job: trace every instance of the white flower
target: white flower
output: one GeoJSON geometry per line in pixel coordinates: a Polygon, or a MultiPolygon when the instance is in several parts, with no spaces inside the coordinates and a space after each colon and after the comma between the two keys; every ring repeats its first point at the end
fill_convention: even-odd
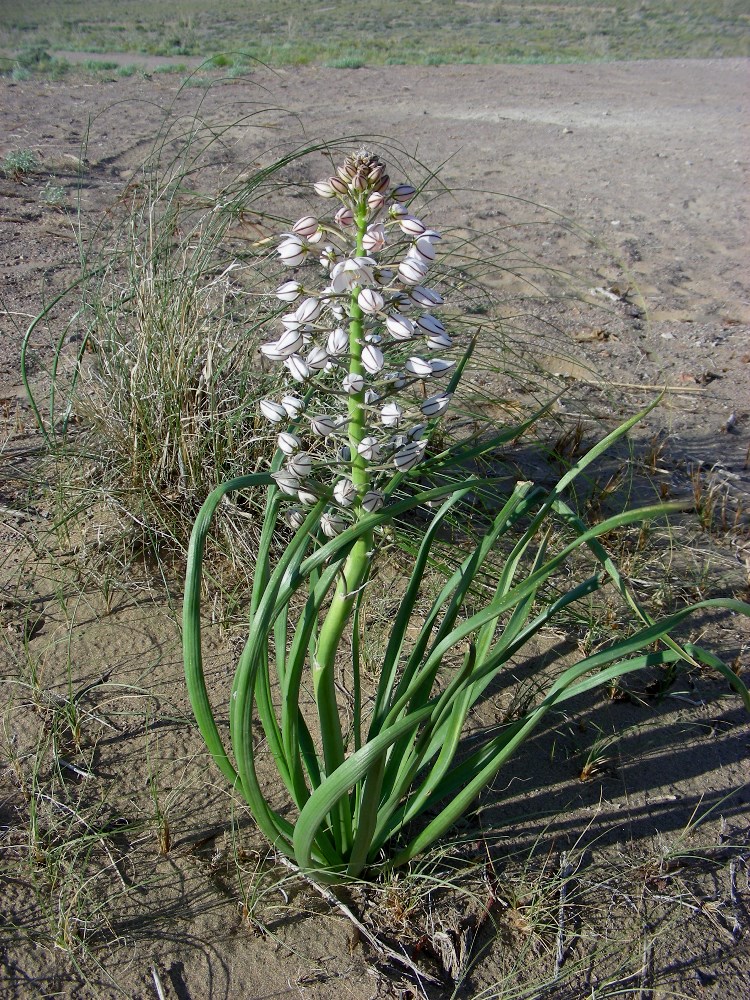
{"type": "Polygon", "coordinates": [[[287,432],[282,432],[278,435],[277,442],[278,447],[285,455],[290,455],[299,449],[301,443],[299,438],[294,434],[287,432]]]}
{"type": "Polygon", "coordinates": [[[440,233],[432,229],[426,229],[422,235],[422,238],[434,244],[434,243],[438,242],[443,239],[440,233]]]}
{"type": "Polygon", "coordinates": [[[288,238],[278,246],[277,251],[283,264],[293,267],[297,266],[303,262],[307,252],[303,242],[299,237],[294,236],[288,238]]]}
{"type": "Polygon", "coordinates": [[[351,506],[357,495],[357,491],[352,481],[346,478],[341,478],[335,485],[333,491],[334,498],[339,505],[345,508],[351,506]]]}
{"type": "Polygon", "coordinates": [[[336,432],[339,428],[339,418],[325,415],[317,415],[310,418],[311,427],[314,435],[325,437],[336,432]]]}
{"type": "Polygon", "coordinates": [[[293,233],[303,238],[308,239],[315,236],[319,230],[319,223],[317,219],[312,216],[305,216],[296,222],[291,229],[293,233]]]}
{"type": "Polygon", "coordinates": [[[367,203],[369,209],[374,212],[380,211],[383,207],[385,203],[385,196],[380,192],[373,192],[368,196],[367,203]]]}
{"type": "Polygon", "coordinates": [[[345,391],[350,395],[355,395],[361,392],[364,387],[364,380],[363,376],[357,373],[349,373],[342,381],[342,385],[345,391]]]}
{"type": "Polygon", "coordinates": [[[365,393],[364,401],[366,405],[372,406],[379,401],[381,397],[379,393],[372,388],[368,388],[365,393]]]}
{"type": "Polygon", "coordinates": [[[346,331],[341,328],[337,328],[330,333],[327,339],[326,346],[326,350],[329,356],[338,357],[348,353],[349,349],[349,337],[346,331]]]}
{"type": "Polygon", "coordinates": [[[381,449],[376,438],[370,436],[366,436],[358,443],[357,448],[358,453],[366,460],[372,462],[378,461],[381,455],[381,449]]]}
{"type": "Polygon", "coordinates": [[[397,427],[400,423],[403,413],[403,409],[394,401],[390,401],[381,408],[380,414],[382,425],[390,427],[397,427]]]}
{"type": "Polygon", "coordinates": [[[412,469],[422,461],[426,448],[427,441],[412,441],[400,449],[393,457],[394,464],[401,473],[412,469]]]}
{"type": "Polygon", "coordinates": [[[361,355],[362,365],[369,374],[374,375],[381,371],[384,365],[384,357],[382,352],[377,346],[370,344],[366,344],[362,349],[361,355]]]}
{"type": "Polygon", "coordinates": [[[307,452],[299,452],[289,459],[286,465],[287,470],[294,476],[301,480],[306,478],[312,473],[312,458],[307,452]]]}
{"type": "Polygon", "coordinates": [[[374,314],[380,312],[384,307],[384,298],[380,293],[370,288],[363,288],[358,295],[358,303],[363,312],[369,314],[374,314]]]}
{"type": "Polygon", "coordinates": [[[346,520],[336,512],[332,511],[327,511],[321,516],[320,525],[323,532],[328,538],[334,538],[344,530],[347,526],[346,520]]]}
{"type": "Polygon", "coordinates": [[[385,229],[382,223],[376,223],[368,226],[363,237],[363,248],[369,252],[379,252],[385,245],[385,229]]]}
{"type": "Polygon", "coordinates": [[[400,279],[407,284],[418,284],[423,280],[428,271],[428,265],[426,261],[418,257],[407,256],[399,265],[398,272],[400,279]]]}
{"type": "Polygon", "coordinates": [[[295,301],[302,294],[302,287],[298,281],[288,281],[281,285],[277,290],[276,295],[282,301],[290,303],[295,301]]]}
{"type": "Polygon", "coordinates": [[[405,364],[405,368],[408,373],[420,378],[429,377],[433,372],[431,362],[418,357],[410,357],[405,364]]]}
{"type": "Polygon", "coordinates": [[[380,491],[373,490],[366,492],[362,499],[361,507],[367,513],[373,513],[379,511],[384,506],[384,496],[380,491]]]}
{"type": "Polygon", "coordinates": [[[284,517],[287,523],[293,530],[297,530],[302,527],[305,519],[305,513],[301,508],[292,506],[293,507],[287,507],[284,512],[284,517]]]}
{"type": "Polygon", "coordinates": [[[421,412],[427,417],[433,417],[442,413],[446,410],[450,403],[452,397],[450,393],[440,393],[430,397],[423,402],[420,407],[421,412]]]}
{"type": "Polygon", "coordinates": [[[401,341],[412,339],[414,331],[414,323],[407,317],[398,312],[394,312],[386,317],[386,327],[391,336],[394,340],[401,341]]]}
{"type": "Polygon", "coordinates": [[[320,265],[328,270],[336,263],[336,255],[335,250],[331,245],[326,245],[320,255],[319,260],[320,265]]]}
{"type": "Polygon", "coordinates": [[[356,259],[346,259],[334,265],[331,271],[331,290],[337,294],[349,292],[358,285],[370,284],[374,279],[371,271],[367,264],[363,263],[356,259]]]}
{"type": "Polygon", "coordinates": [[[284,366],[288,369],[293,379],[299,382],[303,382],[310,377],[311,371],[304,359],[297,354],[293,354],[284,361],[284,366]]]}
{"type": "Polygon", "coordinates": [[[260,401],[260,410],[264,417],[273,423],[278,423],[287,420],[287,414],[283,406],[268,399],[264,399],[260,401]]]}
{"type": "Polygon", "coordinates": [[[299,397],[291,394],[282,396],[281,404],[287,415],[290,419],[296,418],[302,412],[304,405],[304,401],[299,397]]]}
{"type": "Polygon", "coordinates": [[[297,496],[300,485],[300,481],[297,476],[290,472],[285,470],[281,470],[273,473],[271,475],[281,492],[287,495],[293,496],[297,496]]]}

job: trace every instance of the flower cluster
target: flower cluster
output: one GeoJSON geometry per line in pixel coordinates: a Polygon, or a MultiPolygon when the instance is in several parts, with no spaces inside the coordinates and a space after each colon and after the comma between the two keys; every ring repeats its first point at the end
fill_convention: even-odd
{"type": "Polygon", "coordinates": [[[326,496],[331,502],[320,522],[324,533],[332,537],[347,525],[347,513],[372,512],[383,506],[383,483],[395,473],[413,470],[424,458],[430,423],[444,413],[451,399],[448,391],[428,391],[427,384],[451,371],[455,363],[436,354],[452,347],[451,337],[433,311],[443,303],[440,293],[424,284],[441,236],[408,210],[416,191],[410,184],[392,186],[383,161],[365,149],[347,158],[336,174],[314,185],[319,197],[340,203],[330,222],[310,215],[298,220],[276,249],[281,262],[292,269],[316,261],[323,288],[310,288],[302,270],[298,279],[286,281],[277,289],[278,300],[295,308],[282,316],[280,336],[260,348],[265,359],[283,365],[295,390],[279,399],[261,401],[262,415],[273,424],[288,426],[278,434],[278,446],[287,457],[275,480],[280,490],[304,505],[287,509],[287,519],[295,527],[304,519],[303,508],[326,496]],[[315,477],[319,469],[327,469],[325,486],[315,477]]]}

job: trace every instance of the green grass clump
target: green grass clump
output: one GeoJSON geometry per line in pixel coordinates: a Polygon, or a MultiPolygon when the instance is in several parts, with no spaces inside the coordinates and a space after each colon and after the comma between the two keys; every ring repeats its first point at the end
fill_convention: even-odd
{"type": "Polygon", "coordinates": [[[8,152],[0,163],[0,169],[5,176],[13,180],[19,180],[25,176],[36,172],[40,166],[37,156],[33,151],[26,149],[8,152]]]}

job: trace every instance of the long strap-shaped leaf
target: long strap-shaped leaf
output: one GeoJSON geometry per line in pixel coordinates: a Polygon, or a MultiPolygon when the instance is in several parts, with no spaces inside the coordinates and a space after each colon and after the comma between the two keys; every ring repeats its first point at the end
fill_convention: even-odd
{"type": "Polygon", "coordinates": [[[213,491],[202,506],[196,519],[189,544],[183,611],[183,654],[187,688],[194,714],[201,734],[214,760],[233,786],[238,783],[238,774],[228,757],[217,728],[206,686],[202,658],[200,605],[201,601],[202,569],[206,540],[214,513],[224,496],[234,491],[273,484],[269,474],[262,473],[239,477],[223,484],[213,491]]]}

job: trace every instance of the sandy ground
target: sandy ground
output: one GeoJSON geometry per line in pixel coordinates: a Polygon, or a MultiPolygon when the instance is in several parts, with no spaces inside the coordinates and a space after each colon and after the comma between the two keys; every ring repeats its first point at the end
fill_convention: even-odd
{"type": "MultiPolygon", "coordinates": [[[[454,195],[439,204],[447,225],[481,231],[489,246],[499,226],[536,261],[572,274],[569,298],[512,287],[513,301],[526,297],[530,314],[556,331],[547,348],[546,365],[570,381],[572,411],[582,405],[602,421],[647,403],[659,386],[670,386],[664,403],[641,433],[666,435],[662,461],[684,485],[701,466],[737,510],[750,497],[750,302],[748,204],[750,63],[727,60],[565,66],[461,67],[266,71],[212,90],[183,89],[170,76],[56,83],[0,81],[0,155],[20,148],[35,150],[47,174],[0,182],[0,237],[3,249],[0,324],[0,398],[11,437],[0,457],[9,473],[0,479],[5,584],[36,558],[27,540],[43,528],[44,507],[22,510],[17,478],[34,439],[20,381],[18,359],[22,331],[50,297],[78,272],[76,243],[69,218],[39,200],[49,174],[92,221],[108,208],[145,158],[166,112],[226,122],[256,116],[228,133],[215,173],[225,179],[302,143],[353,135],[382,136],[435,167],[454,195]]],[[[33,650],[53,691],[66,655],[81,686],[112,670],[118,683],[142,692],[138,708],[126,710],[114,694],[92,714],[105,719],[86,759],[98,778],[101,814],[110,824],[123,817],[142,832],[112,836],[93,889],[113,899],[106,914],[91,915],[90,958],[82,974],[49,936],[64,891],[48,893],[13,875],[13,858],[22,856],[12,818],[23,811],[18,781],[8,767],[1,806],[10,866],[3,877],[4,910],[18,930],[1,947],[0,996],[154,996],[153,968],[169,997],[309,997],[451,996],[450,977],[435,955],[435,919],[460,943],[503,884],[519,885],[509,858],[533,858],[539,877],[495,910],[500,934],[476,931],[477,961],[460,996],[511,997],[649,996],[739,998],[748,995],[748,894],[747,885],[748,817],[745,792],[748,727],[738,707],[709,686],[659,707],[625,706],[616,724],[646,731],[645,743],[618,745],[619,767],[585,786],[577,782],[575,765],[550,755],[556,736],[547,732],[534,750],[550,762],[548,783],[540,789],[533,755],[520,759],[510,791],[495,790],[518,821],[469,903],[434,913],[423,899],[409,919],[399,892],[354,900],[391,942],[420,957],[442,986],[398,970],[356,937],[347,921],[306,888],[292,885],[290,902],[268,880],[259,907],[266,932],[253,934],[242,917],[227,825],[228,795],[202,755],[181,688],[179,637],[168,601],[157,598],[145,606],[125,597],[106,617],[91,596],[72,628],[61,612],[53,572],[45,566],[34,586],[41,624],[27,635],[6,606],[7,649],[0,650],[2,675],[12,680],[25,647],[33,650]],[[570,978],[535,992],[521,992],[527,972],[542,982],[553,975],[559,882],[555,880],[575,844],[586,866],[570,941],[570,978]],[[144,758],[159,776],[169,807],[173,849],[159,856],[143,770],[144,758]],[[609,957],[599,963],[585,929],[591,912],[609,943],[609,957]],[[723,796],[727,797],[694,841],[685,832],[697,814],[723,796]],[[669,867],[670,850],[703,850],[701,865],[669,867]],[[529,916],[539,893],[542,930],[529,916]]],[[[731,587],[747,585],[747,537],[730,532],[713,543],[713,571],[731,587]]],[[[712,633],[746,670],[745,637],[725,621],[712,633]]],[[[257,855],[248,819],[241,819],[242,864],[251,871],[257,855]]],[[[26,730],[18,712],[5,724],[10,742],[23,746],[26,730]]],[[[34,384],[44,384],[42,349],[31,355],[34,384]]],[[[481,815],[499,812],[491,795],[481,815]]]]}

